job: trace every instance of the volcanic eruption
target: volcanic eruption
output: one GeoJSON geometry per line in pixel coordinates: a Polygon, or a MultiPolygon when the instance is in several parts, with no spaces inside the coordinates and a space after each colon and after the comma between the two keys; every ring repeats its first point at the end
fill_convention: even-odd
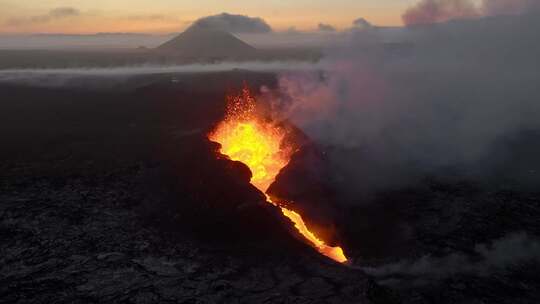
{"type": "Polygon", "coordinates": [[[342,248],[338,246],[334,247],[329,245],[309,229],[300,213],[289,208],[278,202],[268,195],[267,191],[280,171],[287,166],[292,155],[298,149],[286,140],[288,130],[270,119],[263,116],[256,111],[256,100],[245,86],[240,95],[227,97],[227,107],[226,116],[208,136],[210,140],[219,143],[221,147],[220,152],[232,160],[244,163],[252,171],[251,183],[262,192],[266,194],[267,201],[280,209],[283,215],[290,220],[301,235],[320,253],[338,262],[343,263],[347,260],[342,248]]]}

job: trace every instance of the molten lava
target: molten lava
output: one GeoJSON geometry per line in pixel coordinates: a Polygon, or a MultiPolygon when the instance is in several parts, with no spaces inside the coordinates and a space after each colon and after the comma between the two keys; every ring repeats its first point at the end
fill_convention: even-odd
{"type": "MultiPolygon", "coordinates": [[[[251,183],[265,194],[281,169],[287,165],[294,151],[290,148],[282,146],[286,133],[284,129],[275,125],[270,121],[266,121],[257,115],[255,109],[255,100],[250,94],[249,89],[244,88],[241,95],[227,98],[227,113],[225,118],[209,136],[210,140],[221,144],[221,153],[233,160],[242,162],[248,166],[252,173],[251,183]]],[[[343,263],[348,261],[341,247],[331,247],[309,230],[300,214],[277,204],[267,195],[268,201],[281,209],[282,213],[293,222],[297,230],[322,254],[338,262],[343,263]]]]}

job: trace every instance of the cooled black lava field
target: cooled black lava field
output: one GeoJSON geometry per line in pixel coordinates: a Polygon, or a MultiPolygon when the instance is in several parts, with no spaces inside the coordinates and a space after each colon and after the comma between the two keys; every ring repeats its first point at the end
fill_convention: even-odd
{"type": "MultiPolygon", "coordinates": [[[[254,89],[276,86],[276,74],[241,71],[207,73],[159,74],[110,80],[86,76],[60,85],[36,83],[0,84],[0,303],[446,303],[540,303],[540,192],[529,184],[540,175],[540,132],[533,130],[522,132],[499,144],[513,148],[489,159],[492,173],[479,177],[462,173],[462,168],[449,168],[420,176],[403,186],[377,190],[354,197],[338,192],[349,183],[335,178],[340,169],[330,166],[327,179],[313,184],[309,178],[297,180],[296,189],[332,188],[332,206],[339,223],[340,239],[351,262],[345,266],[325,258],[292,233],[291,225],[264,202],[264,196],[249,184],[249,172],[245,166],[215,157],[216,147],[206,139],[207,132],[224,116],[226,94],[240,90],[245,80],[254,89]],[[526,185],[520,184],[520,174],[525,175],[526,185]]],[[[317,145],[317,150],[329,157],[345,158],[358,151],[346,147],[317,145]]]]}

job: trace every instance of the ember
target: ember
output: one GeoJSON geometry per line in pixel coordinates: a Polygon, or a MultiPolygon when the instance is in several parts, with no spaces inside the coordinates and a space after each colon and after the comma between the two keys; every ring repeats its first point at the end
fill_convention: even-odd
{"type": "MultiPolygon", "coordinates": [[[[221,144],[221,153],[233,160],[242,162],[248,166],[252,172],[251,183],[265,194],[281,169],[287,165],[293,152],[292,148],[283,145],[286,132],[283,128],[261,118],[255,111],[255,100],[251,95],[249,90],[246,86],[240,95],[227,98],[227,112],[225,118],[209,136],[210,140],[221,144]]],[[[348,261],[341,247],[331,247],[309,230],[300,214],[277,204],[267,195],[268,201],[281,209],[282,213],[294,223],[297,230],[322,254],[338,262],[343,263],[348,261]]]]}

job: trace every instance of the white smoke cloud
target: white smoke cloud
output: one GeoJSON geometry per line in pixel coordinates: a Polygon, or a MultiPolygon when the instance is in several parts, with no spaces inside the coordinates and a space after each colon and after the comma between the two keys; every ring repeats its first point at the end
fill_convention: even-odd
{"type": "Polygon", "coordinates": [[[412,261],[403,261],[378,267],[369,267],[363,269],[368,273],[379,278],[400,275],[406,275],[424,278],[430,277],[443,278],[458,274],[463,274],[479,276],[486,276],[496,272],[504,271],[508,268],[530,262],[540,262],[540,243],[538,239],[532,238],[524,232],[509,234],[488,244],[479,244],[475,246],[474,251],[476,256],[472,256],[461,253],[455,253],[441,257],[424,256],[418,260],[412,261]]]}
{"type": "MultiPolygon", "coordinates": [[[[501,17],[451,24],[446,27],[412,30],[411,35],[416,39],[414,44],[383,45],[373,40],[377,37],[353,36],[349,47],[332,51],[324,60],[324,66],[331,66],[323,73],[291,73],[280,75],[278,91],[268,94],[267,98],[284,110],[284,116],[299,126],[316,141],[324,145],[354,150],[355,157],[346,160],[338,156],[329,159],[344,171],[345,191],[359,191],[366,188],[376,190],[389,184],[414,182],[408,171],[425,174],[455,166],[482,171],[481,166],[490,159],[500,141],[527,129],[540,130],[540,93],[536,84],[540,76],[533,64],[540,49],[540,43],[534,39],[540,20],[534,16],[524,17],[501,17]],[[366,182],[378,177],[375,185],[366,182]],[[503,22],[506,18],[513,18],[511,22],[503,22]]],[[[535,168],[539,163],[531,159],[527,170],[535,168]]],[[[531,175],[532,181],[539,178],[531,175]]]]}
{"type": "Polygon", "coordinates": [[[540,10],[540,1],[536,0],[483,0],[483,10],[486,15],[493,15],[516,14],[520,14],[536,10],[540,10]]]}
{"type": "Polygon", "coordinates": [[[405,25],[409,25],[428,24],[442,22],[454,19],[488,16],[516,14],[520,14],[527,13],[531,11],[540,10],[540,1],[534,0],[484,0],[477,6],[477,1],[471,0],[420,0],[419,2],[406,10],[402,16],[403,21],[405,25]]]}
{"type": "Polygon", "coordinates": [[[428,24],[445,21],[458,18],[474,17],[478,14],[477,9],[471,0],[422,0],[408,10],[402,15],[403,21],[406,25],[428,24]]]}

